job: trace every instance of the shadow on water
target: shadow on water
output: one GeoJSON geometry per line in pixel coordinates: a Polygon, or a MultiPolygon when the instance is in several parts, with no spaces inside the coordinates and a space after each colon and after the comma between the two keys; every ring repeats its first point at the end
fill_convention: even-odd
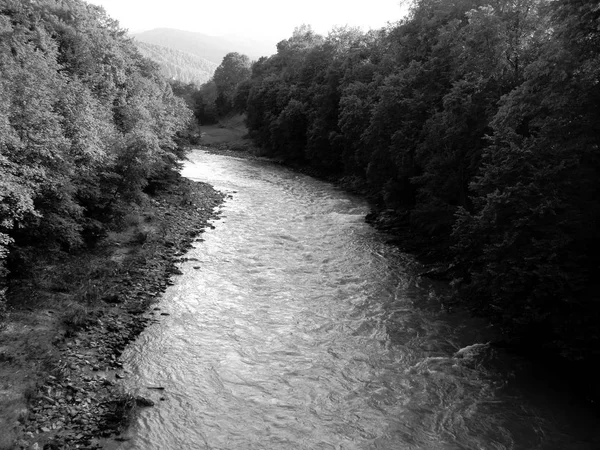
{"type": "Polygon", "coordinates": [[[531,365],[488,343],[498,339],[492,327],[463,313],[445,313],[439,308],[444,285],[417,276],[419,267],[411,258],[385,242],[386,238],[364,223],[367,204],[327,184],[260,161],[245,161],[197,152],[193,155],[183,174],[209,182],[234,197],[224,206],[222,217],[203,237],[204,242],[190,253],[198,261],[181,263],[182,275],[165,295],[161,305],[171,315],[145,331],[124,356],[131,374],[125,388],[151,396],[145,386],[165,386],[157,407],[144,410],[131,432],[133,439],[121,448],[142,449],[200,448],[213,449],[396,449],[456,450],[460,449],[589,450],[600,448],[595,417],[543,382],[531,365]]]}

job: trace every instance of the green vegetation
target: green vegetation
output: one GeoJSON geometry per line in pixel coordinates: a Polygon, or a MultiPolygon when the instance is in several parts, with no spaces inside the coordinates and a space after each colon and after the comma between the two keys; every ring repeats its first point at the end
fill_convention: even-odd
{"type": "MultiPolygon", "coordinates": [[[[266,155],[348,180],[364,189],[380,208],[425,241],[445,246],[455,290],[454,301],[494,320],[513,340],[579,360],[590,360],[600,354],[600,303],[597,298],[598,248],[600,111],[600,6],[596,0],[415,0],[408,18],[387,28],[364,33],[350,28],[333,29],[325,38],[304,25],[278,45],[276,55],[253,62],[240,53],[227,53],[212,79],[199,88],[185,80],[166,82],[158,65],[142,56],[136,45],[102,9],[78,0],[3,1],[0,7],[0,312],[2,316],[7,276],[25,275],[39,251],[70,252],[95,245],[134,203],[171,176],[183,152],[177,144],[200,136],[193,123],[215,123],[221,115],[245,111],[250,136],[266,155]]],[[[143,45],[147,52],[154,52],[157,46],[143,45]]]]}
{"type": "Polygon", "coordinates": [[[42,0],[31,2],[4,0],[0,5],[0,297],[4,296],[6,275],[24,276],[39,252],[74,252],[81,248],[92,247],[106,234],[108,226],[117,223],[130,204],[142,198],[144,189],[152,189],[162,180],[171,177],[182,152],[176,144],[177,133],[185,129],[192,115],[182,99],[175,97],[170,86],[160,74],[158,66],[141,55],[122,29],[99,8],[79,0],[42,0]]]}
{"type": "MultiPolygon", "coordinates": [[[[199,32],[186,31],[168,28],[157,28],[150,30],[133,34],[136,42],[143,42],[162,46],[177,50],[200,57],[213,63],[218,65],[228,53],[237,51],[246,54],[252,59],[256,59],[263,55],[271,55],[275,49],[271,44],[262,41],[245,38],[225,37],[210,36],[199,32]]],[[[199,18],[199,21],[208,19],[211,20],[210,16],[199,18]]]]}
{"type": "Polygon", "coordinates": [[[209,125],[216,124],[220,118],[233,115],[244,110],[250,85],[249,81],[251,73],[251,63],[248,56],[233,52],[226,54],[219,66],[217,66],[211,79],[199,86],[193,83],[184,83],[177,80],[171,81],[173,92],[184,100],[189,108],[194,114],[196,120],[187,133],[192,135],[187,138],[193,145],[200,142],[193,137],[199,135],[198,125],[209,125]]]}
{"type": "Polygon", "coordinates": [[[236,92],[242,83],[249,79],[251,73],[250,68],[250,59],[245,55],[234,52],[226,55],[220,65],[216,68],[213,79],[217,92],[217,97],[215,101],[219,115],[226,115],[235,109],[236,92]]]}
{"type": "Polygon", "coordinates": [[[160,71],[165,78],[178,81],[187,84],[191,83],[200,85],[208,81],[212,76],[217,66],[217,64],[195,55],[158,45],[150,44],[136,41],[136,45],[141,54],[155,62],[160,66],[160,71]]]}
{"type": "Polygon", "coordinates": [[[239,85],[238,98],[244,100],[250,136],[269,155],[361,184],[377,203],[429,242],[445,243],[452,270],[455,302],[493,319],[512,340],[578,360],[599,356],[598,249],[600,109],[600,9],[598,1],[570,0],[415,0],[408,18],[385,29],[364,33],[350,28],[335,29],[326,37],[315,34],[309,27],[300,27],[291,38],[278,43],[277,54],[254,62],[250,81],[239,85]]]}

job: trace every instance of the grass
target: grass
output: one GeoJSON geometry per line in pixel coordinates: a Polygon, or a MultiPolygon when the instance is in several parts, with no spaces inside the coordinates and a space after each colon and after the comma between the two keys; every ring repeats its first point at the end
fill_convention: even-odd
{"type": "MultiPolygon", "coordinates": [[[[116,235],[117,239],[98,246],[94,249],[82,254],[42,254],[32,261],[32,268],[23,279],[12,284],[7,307],[7,318],[1,322],[0,341],[0,450],[18,448],[15,443],[18,438],[18,423],[27,413],[28,405],[36,399],[39,382],[49,374],[61,379],[64,370],[58,348],[52,343],[73,337],[80,331],[95,323],[108,306],[102,299],[116,291],[119,274],[127,271],[128,257],[121,263],[111,262],[111,251],[127,246],[135,232],[148,223],[145,216],[133,213],[125,217],[123,230],[116,235]]],[[[140,246],[140,239],[136,237],[134,246],[140,246]]]]}
{"type": "Polygon", "coordinates": [[[70,336],[74,335],[77,332],[97,322],[97,311],[94,309],[76,302],[71,302],[62,316],[62,322],[66,330],[66,334],[70,336]]]}
{"type": "MultiPolygon", "coordinates": [[[[156,291],[166,283],[157,282],[169,273],[173,255],[178,253],[178,247],[189,238],[188,233],[200,222],[199,211],[209,212],[221,196],[207,186],[194,184],[190,189],[191,182],[183,181],[166,187],[155,198],[146,197],[142,205],[135,205],[119,218],[119,225],[93,247],[79,254],[49,253],[24,249],[19,267],[20,279],[13,279],[7,297],[7,319],[0,322],[0,450],[18,448],[17,439],[21,438],[19,420],[28,412],[28,402],[35,402],[38,388],[49,375],[62,379],[68,374],[72,379],[81,373],[69,366],[61,350],[80,330],[91,329],[100,317],[129,313],[131,309],[123,309],[114,305],[133,298],[132,306],[141,310],[155,300],[156,291]],[[152,285],[151,295],[137,297],[138,290],[142,291],[152,285]],[[129,289],[136,292],[132,298],[122,294],[129,289]],[[189,203],[195,204],[199,208],[188,208],[189,203]],[[117,298],[119,302],[110,303],[110,298],[117,298]]],[[[135,398],[122,394],[112,404],[110,417],[124,429],[135,413],[135,398]]],[[[92,350],[82,347],[82,352],[92,350]]]]}
{"type": "Polygon", "coordinates": [[[219,124],[213,125],[206,125],[201,127],[201,137],[200,142],[205,145],[228,144],[235,142],[240,143],[249,143],[249,141],[245,140],[248,130],[244,123],[244,117],[240,115],[235,115],[230,117],[222,119],[219,124]]]}

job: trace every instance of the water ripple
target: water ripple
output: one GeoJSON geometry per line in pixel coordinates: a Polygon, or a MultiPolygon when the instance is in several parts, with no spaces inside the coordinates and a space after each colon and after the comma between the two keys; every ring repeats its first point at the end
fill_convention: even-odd
{"type": "Polygon", "coordinates": [[[125,386],[157,401],[158,407],[143,410],[132,431],[133,439],[123,445],[123,449],[345,449],[417,449],[444,450],[590,448],[565,446],[565,427],[540,414],[539,408],[524,397],[512,398],[503,393],[508,374],[490,369],[487,363],[498,356],[487,344],[458,350],[473,342],[474,329],[483,327],[462,315],[449,315],[432,308],[431,287],[413,275],[411,259],[397,251],[362,220],[368,209],[365,203],[326,184],[265,163],[238,160],[196,152],[184,169],[185,176],[210,182],[234,197],[226,203],[215,228],[203,234],[204,242],[187,255],[198,260],[181,264],[183,274],[164,296],[161,307],[171,315],[146,330],[124,356],[131,374],[125,386]],[[165,386],[162,393],[146,391],[145,386],[165,386]]]}

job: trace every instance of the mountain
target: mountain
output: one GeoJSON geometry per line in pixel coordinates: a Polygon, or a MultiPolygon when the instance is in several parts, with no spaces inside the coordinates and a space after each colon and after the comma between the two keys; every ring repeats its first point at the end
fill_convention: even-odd
{"type": "Polygon", "coordinates": [[[136,33],[132,35],[136,41],[151,44],[158,45],[189,53],[201,57],[218,65],[222,62],[223,58],[227,53],[234,52],[245,54],[250,57],[253,61],[263,56],[269,56],[276,51],[275,44],[232,36],[224,37],[218,37],[206,35],[202,33],[166,28],[158,28],[152,30],[136,33]]]}
{"type": "Polygon", "coordinates": [[[171,78],[186,83],[193,83],[200,85],[208,81],[212,76],[218,64],[193,54],[177,50],[159,45],[151,44],[137,40],[134,41],[142,55],[154,61],[159,64],[161,71],[167,78],[171,78]]]}

